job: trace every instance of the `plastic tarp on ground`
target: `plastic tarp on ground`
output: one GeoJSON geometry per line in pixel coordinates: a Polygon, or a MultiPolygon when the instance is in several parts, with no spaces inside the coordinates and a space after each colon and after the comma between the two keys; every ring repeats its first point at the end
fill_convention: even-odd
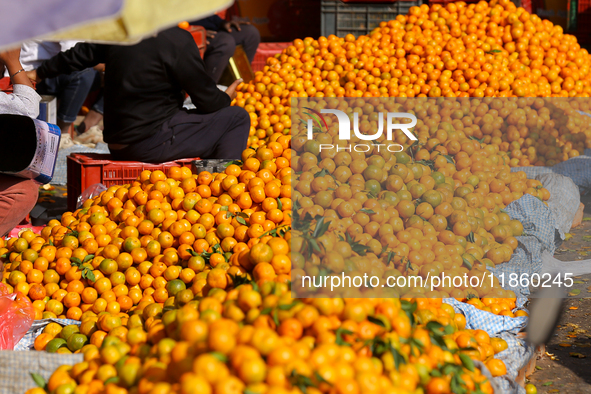
{"type": "Polygon", "coordinates": [[[30,328],[22,339],[15,345],[14,350],[17,351],[23,351],[30,350],[34,349],[34,342],[36,338],[40,335],[45,327],[50,323],[54,322],[59,324],[63,326],[72,325],[80,325],[82,322],[74,320],[50,318],[48,319],[35,320],[30,328]]]}

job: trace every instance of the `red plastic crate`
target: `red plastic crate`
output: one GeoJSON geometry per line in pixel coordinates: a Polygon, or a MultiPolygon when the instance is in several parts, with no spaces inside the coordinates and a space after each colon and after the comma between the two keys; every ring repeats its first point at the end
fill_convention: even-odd
{"type": "Polygon", "coordinates": [[[576,31],[572,32],[577,38],[578,44],[584,44],[589,45],[591,42],[591,0],[578,0],[577,19],[577,27],[576,31]]]}
{"type": "Polygon", "coordinates": [[[181,159],[169,162],[161,163],[146,163],[134,161],[118,161],[112,160],[110,154],[80,153],[74,153],[67,156],[67,197],[68,209],[72,211],[76,209],[77,198],[90,186],[94,184],[101,183],[108,187],[115,185],[121,185],[133,182],[140,174],[143,170],[160,170],[165,171],[172,167],[189,167],[194,171],[193,161],[200,159],[196,158],[181,159]]]}
{"type": "Polygon", "coordinates": [[[11,82],[9,77],[2,77],[4,78],[0,78],[0,91],[2,91],[6,93],[11,93],[13,90],[11,82]]]}
{"type": "MultiPolygon", "coordinates": [[[[1,78],[0,79],[0,91],[2,91],[5,93],[12,93],[13,91],[13,86],[9,77],[3,77],[1,78]]],[[[32,82],[33,87],[35,90],[36,86],[36,82],[32,82]]]]}
{"type": "Polygon", "coordinates": [[[192,35],[199,49],[200,54],[203,59],[207,44],[206,31],[202,26],[196,26],[190,25],[186,30],[190,32],[192,35]]]}
{"type": "Polygon", "coordinates": [[[532,13],[533,9],[533,7],[532,0],[521,0],[521,7],[525,9],[527,12],[532,13]]]}
{"type": "Polygon", "coordinates": [[[591,10],[591,0],[579,0],[577,3],[579,14],[589,14],[589,13],[591,10]]]}
{"type": "Polygon", "coordinates": [[[252,63],[252,70],[255,72],[262,71],[266,63],[267,58],[271,57],[282,52],[282,50],[288,47],[293,43],[290,42],[280,42],[276,43],[260,43],[252,63]]]}

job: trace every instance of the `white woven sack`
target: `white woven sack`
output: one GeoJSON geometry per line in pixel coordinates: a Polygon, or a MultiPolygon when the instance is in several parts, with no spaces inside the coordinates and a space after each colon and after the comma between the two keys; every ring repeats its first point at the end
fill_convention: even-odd
{"type": "Polygon", "coordinates": [[[536,175],[534,179],[539,180],[546,189],[549,190],[551,196],[548,202],[548,205],[555,217],[555,223],[562,236],[570,231],[573,220],[580,204],[580,193],[578,187],[570,177],[554,173],[536,175]]]}

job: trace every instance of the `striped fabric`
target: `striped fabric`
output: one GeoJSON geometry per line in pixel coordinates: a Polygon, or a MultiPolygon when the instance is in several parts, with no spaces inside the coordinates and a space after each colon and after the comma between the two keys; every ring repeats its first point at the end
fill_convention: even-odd
{"type": "Polygon", "coordinates": [[[585,149],[584,154],[582,155],[557,164],[552,167],[516,167],[511,169],[512,172],[524,171],[528,176],[528,178],[533,178],[538,175],[549,173],[556,173],[570,177],[583,193],[591,191],[591,149],[585,149]]]}

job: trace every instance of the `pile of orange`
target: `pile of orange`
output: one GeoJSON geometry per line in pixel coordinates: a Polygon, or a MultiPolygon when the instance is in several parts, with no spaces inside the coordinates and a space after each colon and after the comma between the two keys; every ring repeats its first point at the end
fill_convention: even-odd
{"type": "MultiPolygon", "coordinates": [[[[36,348],[85,353],[85,362],[57,370],[46,386],[48,393],[189,392],[196,386],[200,392],[225,392],[232,389],[281,393],[294,387],[330,393],[333,384],[344,392],[371,392],[370,388],[411,392],[420,387],[427,393],[447,393],[454,387],[491,392],[490,385],[468,359],[484,360],[495,376],[505,374],[504,364],[493,356],[504,348],[503,341],[489,339],[483,332],[464,329],[466,319],[441,302],[444,290],[434,294],[407,294],[407,300],[321,298],[297,301],[290,296],[291,256],[297,257],[298,232],[290,229],[292,205],[291,185],[295,186],[294,197],[302,206],[293,212],[318,209],[307,204],[302,192],[302,177],[292,185],[290,164],[299,168],[304,162],[291,163],[290,137],[277,135],[277,143],[244,153],[243,166],[229,165],[224,174],[193,174],[184,169],[173,168],[168,174],[145,171],[132,185],[111,187],[76,211],[64,214],[60,222],[53,222],[38,236],[28,231],[6,243],[6,281],[32,298],[38,317],[66,317],[82,319],[80,333],[68,333],[65,347],[52,328],[36,341],[36,348]],[[341,370],[326,369],[324,361],[340,355],[346,359],[341,370]]],[[[428,189],[453,200],[452,211],[467,207],[462,181],[469,173],[440,175],[400,154],[387,160],[405,162],[404,188],[416,192],[412,185],[434,185],[427,177],[446,183],[462,197],[454,197],[446,187],[428,189]],[[419,172],[423,182],[409,183],[419,172]]],[[[498,236],[509,240],[513,225],[493,198],[494,206],[487,215],[498,236]]],[[[420,242],[420,251],[427,248],[434,232],[420,230],[399,217],[403,230],[420,242]]],[[[393,215],[396,210],[381,206],[381,202],[408,201],[395,194],[364,200],[363,205],[393,215]],[[372,199],[377,205],[364,204],[372,199]]],[[[474,242],[464,248],[474,261],[483,257],[482,245],[474,242]]],[[[463,242],[455,234],[447,252],[457,261],[463,242]]],[[[319,243],[325,247],[348,215],[343,215],[319,243]]],[[[522,175],[490,177],[528,186],[522,175]]],[[[508,259],[514,245],[510,242],[501,248],[499,263],[508,259]]],[[[494,299],[507,305],[496,312],[511,314],[512,301],[494,299]]],[[[361,240],[353,233],[354,239],[373,247],[373,240],[361,240]]],[[[470,295],[466,292],[450,294],[464,300],[470,295]]],[[[472,142],[473,156],[482,150],[472,142]]],[[[369,162],[379,164],[379,156],[371,156],[369,162]]],[[[517,196],[499,194],[500,200],[517,196]]],[[[406,250],[399,241],[396,252],[406,250]]],[[[359,187],[352,178],[349,188],[359,187]]],[[[335,252],[344,247],[336,242],[335,252]]]]}
{"type": "Polygon", "coordinates": [[[112,187],[46,227],[39,237],[28,230],[8,242],[1,251],[7,255],[5,281],[31,298],[38,317],[67,317],[81,320],[80,332],[63,334],[53,327],[36,339],[36,348],[65,353],[71,351],[85,353],[85,362],[57,370],[47,384],[47,393],[190,392],[192,387],[215,392],[246,387],[253,392],[280,392],[304,385],[310,391],[330,392],[332,384],[341,385],[345,392],[367,392],[366,387],[412,391],[421,386],[428,393],[446,393],[454,387],[491,392],[490,385],[468,359],[483,360],[496,375],[503,374],[504,363],[493,358],[504,346],[479,333],[464,330],[465,320],[439,298],[398,300],[322,298],[299,301],[291,298],[290,284],[294,241],[291,228],[291,137],[277,135],[277,142],[256,150],[245,150],[243,166],[229,165],[223,174],[202,173],[193,176],[187,169],[172,168],[167,176],[159,171],[145,172],[131,185],[112,187]],[[345,359],[342,372],[323,369],[322,360],[342,354],[345,359]],[[234,377],[223,382],[210,380],[225,373],[234,377]],[[233,362],[234,348],[246,353],[233,362]]]}
{"type": "MultiPolygon", "coordinates": [[[[506,374],[505,364],[494,357],[508,345],[480,330],[465,330],[465,319],[440,299],[451,297],[490,313],[511,317],[526,315],[515,309],[515,293],[500,288],[497,278],[480,287],[440,285],[433,289],[394,286],[385,298],[378,288],[360,287],[336,291],[301,287],[303,277],[370,273],[385,283],[389,278],[446,276],[488,278],[490,268],[510,261],[524,227],[504,211],[508,204],[528,194],[545,202],[551,196],[540,182],[510,168],[534,165],[550,166],[577,156],[591,146],[591,127],[577,111],[591,112],[590,56],[569,34],[506,0],[466,3],[412,7],[409,13],[385,22],[368,35],[296,40],[249,82],[240,86],[234,104],[245,108],[251,119],[250,139],[239,163],[229,165],[222,174],[192,174],[188,169],[172,168],[169,173],[145,171],[130,185],[112,187],[46,227],[40,237],[29,231],[0,245],[0,255],[6,255],[4,283],[32,299],[36,318],[58,317],[81,320],[80,333],[63,333],[53,326],[34,345],[39,350],[84,353],[85,362],[57,370],[42,393],[335,393],[410,393],[493,392],[490,385],[470,360],[483,361],[495,377],[506,374]],[[314,130],[314,138],[308,141],[304,110],[330,108],[358,114],[361,134],[372,134],[378,126],[376,112],[411,112],[417,119],[414,142],[398,129],[389,142],[383,134],[375,143],[403,145],[404,152],[393,153],[374,147],[366,151],[321,149],[321,144],[343,147],[335,117],[326,114],[326,130],[314,130]]],[[[368,143],[354,136],[347,144],[368,143]]]]}
{"type": "Polygon", "coordinates": [[[326,37],[298,39],[280,54],[267,60],[267,65],[250,83],[239,86],[235,105],[245,108],[251,116],[249,146],[258,147],[266,144],[268,137],[275,133],[289,133],[291,126],[291,97],[495,97],[498,105],[507,101],[502,97],[554,97],[543,111],[535,111],[543,106],[537,102],[522,122],[508,123],[510,129],[497,136],[484,135],[486,142],[500,146],[503,151],[511,151],[512,158],[528,157],[529,163],[510,162],[512,167],[524,165],[552,165],[582,153],[583,149],[591,147],[591,130],[582,116],[572,110],[589,110],[588,98],[591,91],[589,65],[591,57],[577,42],[575,36],[564,34],[561,27],[515,6],[510,0],[493,0],[474,4],[457,3],[425,5],[411,7],[408,15],[400,15],[394,20],[383,22],[367,36],[326,37]],[[567,113],[571,118],[570,123],[562,125],[558,121],[546,122],[555,111],[567,113]]]}
{"type": "MultiPolygon", "coordinates": [[[[381,279],[376,288],[344,289],[340,296],[355,297],[370,294],[377,295],[391,277],[418,275],[424,279],[436,276],[489,278],[488,268],[508,262],[518,244],[516,237],[522,235],[523,225],[503,211],[507,205],[527,194],[545,201],[551,196],[538,180],[527,180],[524,172],[511,172],[509,164],[512,159],[496,145],[477,141],[473,133],[480,130],[476,116],[490,116],[488,99],[445,99],[438,105],[430,99],[398,99],[395,103],[379,98],[359,99],[347,102],[328,98],[306,100],[291,108],[294,113],[337,107],[345,112],[353,112],[359,114],[359,124],[375,130],[377,121],[372,115],[374,108],[386,107],[389,112],[399,113],[413,111],[419,119],[415,131],[418,140],[414,144],[398,129],[389,142],[383,134],[367,152],[330,148],[321,150],[319,146],[361,146],[368,143],[354,136],[348,141],[339,141],[339,125],[331,115],[325,116],[328,131],[316,131],[312,140],[308,139],[306,125],[294,125],[292,131],[293,203],[295,208],[291,243],[293,268],[292,277],[297,287],[304,276],[370,274],[381,279]],[[314,240],[319,247],[313,248],[309,240],[312,232],[298,230],[308,217],[310,228],[315,229],[312,219],[320,215],[330,226],[314,240]],[[408,147],[403,152],[389,153],[387,146],[398,144],[408,147]],[[351,252],[363,248],[366,255],[351,252]],[[454,119],[447,119],[452,112],[454,119]]],[[[428,287],[396,288],[396,295],[406,297],[436,297],[508,299],[515,298],[512,292],[501,289],[495,278],[477,287],[458,286],[447,283],[432,290],[428,287]]],[[[484,309],[513,317],[510,305],[503,302],[502,306],[478,305],[484,309]]],[[[332,295],[327,288],[307,288],[297,295],[332,295]]]]}
{"type": "Polygon", "coordinates": [[[291,220],[289,149],[290,136],[282,136],[269,148],[260,150],[245,160],[244,169],[236,165],[227,166],[225,173],[213,175],[206,172],[194,177],[189,169],[172,168],[168,177],[161,171],[144,171],[133,185],[113,187],[92,200],[87,201],[81,209],[63,214],[60,222],[52,220],[39,236],[27,230],[17,238],[10,239],[2,250],[8,257],[7,271],[4,280],[17,291],[29,296],[37,312],[37,318],[66,318],[79,320],[86,316],[107,312],[113,314],[126,313],[141,303],[163,303],[190,287],[196,295],[212,287],[224,288],[232,283],[231,277],[248,271],[257,281],[275,279],[288,282],[291,268],[288,244],[284,239],[271,240],[274,231],[287,231],[291,220]]]}
{"type": "Polygon", "coordinates": [[[147,305],[132,315],[128,322],[126,335],[110,333],[99,343],[88,344],[79,351],[84,354],[84,361],[73,366],[60,367],[49,380],[45,389],[33,389],[27,394],[46,393],[240,393],[244,392],[282,394],[294,392],[327,393],[412,393],[418,390],[427,394],[493,392],[491,384],[474,365],[472,359],[484,361],[494,377],[506,374],[504,362],[493,357],[507,348],[505,340],[490,337],[483,330],[465,330],[465,316],[455,313],[453,307],[438,300],[419,300],[412,302],[396,299],[318,299],[298,300],[291,298],[289,285],[266,281],[258,290],[253,283],[239,285],[231,290],[211,289],[206,297],[179,303],[165,310],[158,304],[147,305]]]}

